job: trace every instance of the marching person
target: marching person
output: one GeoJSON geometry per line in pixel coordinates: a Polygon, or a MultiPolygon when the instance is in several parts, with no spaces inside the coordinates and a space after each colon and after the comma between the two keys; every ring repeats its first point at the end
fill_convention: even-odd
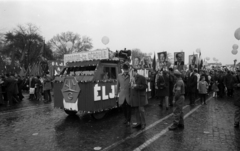
{"type": "Polygon", "coordinates": [[[200,79],[199,86],[199,92],[201,103],[206,105],[206,97],[208,90],[207,92],[208,88],[208,84],[205,80],[205,76],[203,74],[200,79]]]}
{"type": "Polygon", "coordinates": [[[16,75],[18,88],[18,95],[20,102],[24,97],[22,93],[23,82],[22,78],[18,75],[16,75]]]}
{"type": "Polygon", "coordinates": [[[7,77],[5,82],[4,83],[5,87],[6,85],[6,90],[8,101],[8,106],[13,103],[13,101],[17,103],[19,102],[18,96],[17,95],[18,93],[17,82],[14,78],[14,75],[6,74],[6,78],[7,77]]]}
{"type": "Polygon", "coordinates": [[[166,74],[168,74],[167,71],[162,71],[162,69],[159,73],[159,75],[157,81],[155,85],[156,86],[156,90],[157,94],[156,94],[160,99],[160,101],[159,106],[161,107],[163,106],[163,102],[165,102],[166,110],[168,110],[169,106],[168,97],[169,99],[169,76],[166,74]]]}
{"type": "Polygon", "coordinates": [[[224,84],[227,89],[227,96],[229,97],[233,97],[233,86],[235,81],[235,77],[232,75],[231,71],[227,71],[227,74],[224,78],[224,84]]]}
{"type": "Polygon", "coordinates": [[[217,96],[219,96],[220,98],[224,98],[223,97],[225,93],[225,89],[224,80],[225,76],[223,71],[221,70],[219,71],[218,82],[218,86],[219,90],[217,96]]]}
{"type": "Polygon", "coordinates": [[[175,130],[179,128],[184,128],[184,124],[183,113],[183,108],[185,97],[184,98],[185,90],[185,86],[183,81],[181,77],[181,73],[177,70],[173,72],[176,77],[176,82],[174,86],[173,93],[174,91],[174,101],[175,99],[174,106],[175,104],[173,112],[174,116],[174,118],[173,124],[170,128],[169,126],[169,130],[175,130]]]}
{"type": "Polygon", "coordinates": [[[146,126],[145,117],[144,112],[145,114],[144,106],[148,104],[146,92],[147,87],[148,87],[146,79],[144,76],[140,75],[137,73],[137,69],[133,69],[133,72],[134,82],[131,83],[131,99],[130,104],[133,108],[134,107],[136,118],[137,123],[132,126],[134,128],[139,128],[144,129],[146,126]]]}
{"type": "Polygon", "coordinates": [[[43,90],[44,92],[44,102],[51,102],[52,101],[51,94],[52,85],[50,77],[50,75],[46,75],[44,78],[43,90]]]}
{"type": "Polygon", "coordinates": [[[191,67],[190,70],[190,76],[188,77],[187,84],[188,91],[189,93],[190,105],[195,105],[195,100],[197,89],[197,78],[196,73],[197,71],[192,69],[191,67]]]}
{"type": "Polygon", "coordinates": [[[125,119],[124,124],[127,124],[125,125],[130,126],[131,118],[131,114],[130,97],[130,83],[129,66],[127,64],[123,64],[123,73],[119,74],[117,78],[117,87],[115,95],[115,97],[117,97],[119,93],[119,101],[118,99],[119,106],[122,106],[124,114],[125,119]]]}
{"type": "Polygon", "coordinates": [[[235,89],[236,93],[236,97],[235,100],[236,98],[235,102],[236,102],[235,104],[237,108],[236,112],[235,110],[234,119],[234,126],[235,128],[239,128],[240,120],[240,68],[238,71],[237,69],[237,74],[235,78],[236,78],[235,85],[236,91],[235,89]]]}
{"type": "Polygon", "coordinates": [[[155,97],[155,82],[156,74],[154,70],[152,70],[150,75],[150,79],[151,93],[151,99],[154,99],[155,97]]]}

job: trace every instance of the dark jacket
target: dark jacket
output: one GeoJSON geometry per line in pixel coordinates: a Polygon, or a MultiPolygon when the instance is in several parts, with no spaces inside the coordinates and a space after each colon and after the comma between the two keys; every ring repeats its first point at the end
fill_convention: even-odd
{"type": "Polygon", "coordinates": [[[130,105],[133,107],[135,107],[144,106],[148,104],[146,91],[147,87],[148,87],[147,82],[145,77],[141,75],[137,75],[135,78],[135,83],[137,86],[131,89],[130,101],[130,105]]]}
{"type": "Polygon", "coordinates": [[[16,94],[18,93],[17,81],[12,77],[8,77],[8,79],[7,77],[4,83],[4,84],[6,87],[6,92],[8,92],[16,94]]]}
{"type": "Polygon", "coordinates": [[[188,92],[193,93],[195,93],[197,90],[197,75],[196,77],[195,73],[192,73],[191,77],[190,74],[187,81],[187,84],[188,92]]]}
{"type": "Polygon", "coordinates": [[[235,83],[235,81],[236,81],[234,76],[231,74],[227,74],[224,78],[224,85],[229,89],[233,89],[233,87],[235,83]]]}
{"type": "Polygon", "coordinates": [[[157,80],[157,85],[158,89],[156,91],[156,96],[161,96],[159,97],[164,96],[169,96],[169,76],[165,74],[162,75],[164,76],[159,76],[157,80]],[[163,84],[164,82],[165,87],[162,89],[160,89],[160,84],[163,84]]]}
{"type": "MultiPolygon", "coordinates": [[[[175,60],[174,65],[178,65],[178,61],[176,61],[175,60]]],[[[184,61],[182,61],[181,60],[180,65],[184,65],[184,61]]]]}

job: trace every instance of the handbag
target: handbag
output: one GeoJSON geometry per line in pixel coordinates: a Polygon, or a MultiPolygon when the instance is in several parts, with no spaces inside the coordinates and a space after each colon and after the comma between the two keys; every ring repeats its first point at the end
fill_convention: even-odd
{"type": "Polygon", "coordinates": [[[30,94],[34,94],[35,92],[35,88],[30,88],[29,93],[30,94]]]}
{"type": "Polygon", "coordinates": [[[166,87],[165,84],[164,76],[162,76],[163,78],[163,83],[160,83],[158,87],[158,89],[164,89],[166,87]]]}

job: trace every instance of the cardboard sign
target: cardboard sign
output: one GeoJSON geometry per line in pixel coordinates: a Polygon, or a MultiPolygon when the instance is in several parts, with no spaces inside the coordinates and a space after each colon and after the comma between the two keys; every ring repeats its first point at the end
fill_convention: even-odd
{"type": "Polygon", "coordinates": [[[109,53],[107,49],[103,50],[99,50],[84,52],[69,54],[64,55],[64,64],[66,65],[67,62],[85,61],[92,60],[108,59],[109,59],[109,53]]]}

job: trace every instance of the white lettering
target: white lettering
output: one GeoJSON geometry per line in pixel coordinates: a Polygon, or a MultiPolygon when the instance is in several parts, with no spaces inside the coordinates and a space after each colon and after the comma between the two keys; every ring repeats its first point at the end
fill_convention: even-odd
{"type": "Polygon", "coordinates": [[[86,52],[82,52],[78,53],[68,54],[64,55],[64,64],[68,63],[66,62],[81,61],[91,60],[98,59],[109,59],[109,57],[108,53],[109,53],[107,49],[103,49],[105,50],[98,50],[86,52]]]}
{"type": "Polygon", "coordinates": [[[102,86],[102,100],[106,100],[109,99],[108,95],[106,95],[106,87],[104,86],[102,86]]]}
{"type": "Polygon", "coordinates": [[[94,101],[100,101],[101,100],[101,96],[98,95],[98,91],[102,90],[100,89],[102,88],[98,86],[98,85],[97,83],[94,87],[94,101]]]}
{"type": "Polygon", "coordinates": [[[116,90],[115,85],[111,85],[112,93],[109,94],[109,98],[111,98],[111,99],[115,97],[115,88],[116,90]]]}

